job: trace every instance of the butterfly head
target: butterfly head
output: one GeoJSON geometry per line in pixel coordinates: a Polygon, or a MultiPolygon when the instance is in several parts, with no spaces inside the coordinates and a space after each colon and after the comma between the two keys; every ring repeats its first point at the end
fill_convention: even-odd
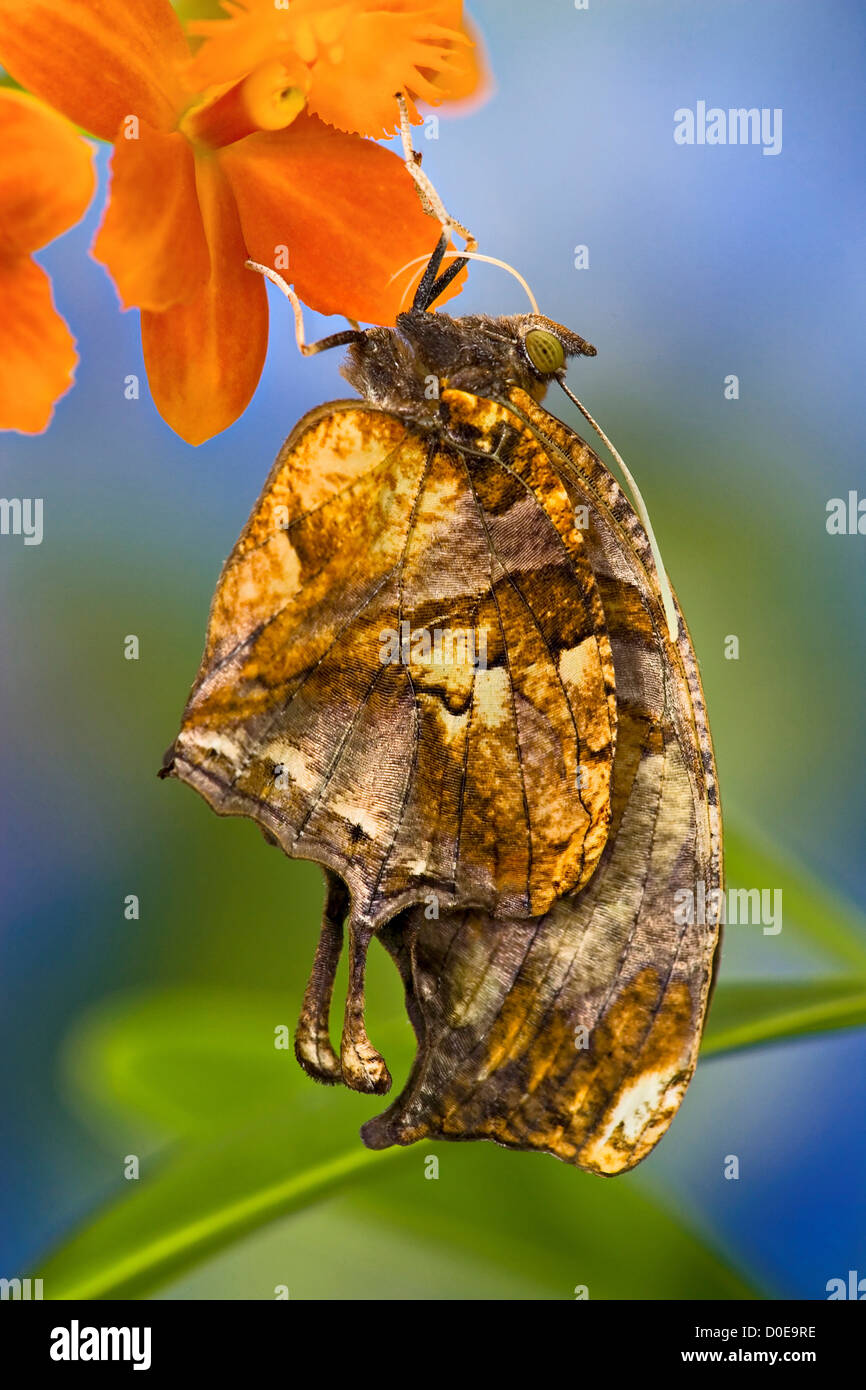
{"type": "Polygon", "coordinates": [[[459,390],[494,399],[517,386],[541,401],[550,381],[563,377],[569,357],[596,355],[596,349],[581,337],[545,316],[536,313],[498,317],[474,315],[456,319],[442,313],[413,309],[398,316],[395,328],[370,328],[351,344],[342,373],[364,398],[396,414],[413,417],[419,424],[436,422],[437,403],[445,390],[459,390]]]}
{"type": "MultiPolygon", "coordinates": [[[[594,356],[598,353],[595,347],[567,328],[540,314],[527,314],[499,321],[504,325],[509,325],[514,335],[516,345],[522,354],[525,365],[543,391],[549,381],[564,372],[569,358],[576,356],[594,356]]],[[[530,382],[526,385],[533,395],[539,395],[530,382]]]]}

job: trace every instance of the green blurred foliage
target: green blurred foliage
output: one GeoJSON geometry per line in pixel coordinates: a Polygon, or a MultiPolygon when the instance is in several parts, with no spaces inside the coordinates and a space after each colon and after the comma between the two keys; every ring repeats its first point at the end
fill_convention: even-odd
{"type": "Polygon", "coordinates": [[[220,0],[173,0],[174,7],[184,23],[201,19],[226,18],[226,9],[220,4],[220,0]]]}
{"type": "MultiPolygon", "coordinates": [[[[93,1017],[69,1042],[67,1071],[73,1092],[91,1112],[131,1123],[145,1149],[143,1179],[40,1266],[51,1298],[137,1297],[279,1216],[303,1211],[343,1186],[364,1184],[363,1208],[411,1233],[419,1246],[448,1244],[454,1256],[466,1250],[491,1262],[518,1260],[537,1297],[568,1297],[569,1280],[592,1286],[594,1298],[736,1298],[758,1296],[757,1290],[673,1216],[636,1191],[629,1177],[612,1184],[568,1170],[539,1155],[501,1155],[495,1184],[490,1186],[487,1154],[467,1145],[441,1156],[451,1181],[419,1189],[419,1166],[449,1147],[431,1143],[407,1152],[369,1153],[357,1141],[357,1124],[382,1103],[352,1094],[339,1096],[310,1084],[275,1037],[288,1028],[284,997],[185,990],[123,1000],[93,1017]]],[[[866,968],[862,979],[723,984],[713,1008],[706,1049],[710,1053],[866,1022],[866,968]]],[[[406,1072],[411,1056],[406,1030],[395,1017],[373,1033],[399,1072],[406,1072]]]]}
{"type": "MultiPolygon", "coordinates": [[[[362,1186],[359,1209],[412,1234],[422,1260],[425,1247],[447,1245],[457,1259],[470,1252],[491,1264],[518,1262],[524,1279],[537,1297],[571,1297],[575,1282],[591,1285],[594,1297],[751,1297],[756,1290],[674,1217],[643,1196],[628,1179],[612,1184],[588,1177],[537,1155],[497,1152],[497,1182],[491,1191],[489,1146],[427,1145],[371,1154],[357,1140],[357,1122],[382,1105],[376,1098],[338,1095],[313,1086],[296,1067],[291,1053],[274,1047],[274,1029],[285,1015],[282,998],[244,999],[181,992],[123,1004],[79,1035],[67,1059],[72,1081],[94,1103],[113,1111],[115,1126],[125,1114],[152,1133],[182,1137],[181,1143],[145,1158],[141,1180],[40,1267],[50,1298],[137,1297],[276,1216],[301,1211],[345,1185],[362,1186]],[[423,1174],[431,1156],[438,1158],[447,1180],[428,1182],[423,1174]]],[[[409,1060],[396,1028],[377,1029],[377,1042],[403,1067],[409,1060]]]]}

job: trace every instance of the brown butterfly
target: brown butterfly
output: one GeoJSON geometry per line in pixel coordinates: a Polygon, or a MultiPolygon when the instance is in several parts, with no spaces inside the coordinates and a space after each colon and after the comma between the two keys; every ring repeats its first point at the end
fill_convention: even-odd
{"type": "Polygon", "coordinates": [[[647,532],[604,464],[578,436],[539,405],[550,381],[564,382],[566,358],[596,353],[582,338],[538,314],[454,319],[431,308],[465,262],[461,257],[443,271],[444,234],[408,310],[393,328],[350,329],[306,350],[349,344],[343,373],[363,398],[321,405],[295,426],[218,581],[200,670],[163,771],[193,785],[218,813],[250,816],[290,855],[322,863],[328,884],[322,931],[296,1037],[297,1058],[313,1077],[365,1091],[386,1092],[391,1076],[364,1029],[364,969],[369,941],[378,934],[400,968],[419,1045],[412,1076],[396,1103],[362,1132],[373,1148],[427,1138],[489,1138],[514,1147],[542,1149],[599,1173],[621,1172],[644,1156],[668,1126],[693,1071],[711,986],[718,928],[677,924],[676,893],[721,888],[721,830],[712,750],[694,652],[647,532]],[[328,1011],[347,920],[351,976],[339,1056],[330,1043],[328,1011]]]}

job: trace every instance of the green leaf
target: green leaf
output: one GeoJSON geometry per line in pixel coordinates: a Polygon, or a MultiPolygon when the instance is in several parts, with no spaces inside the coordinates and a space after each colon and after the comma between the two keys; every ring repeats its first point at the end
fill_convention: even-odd
{"type": "Polygon", "coordinates": [[[276,1218],[301,1212],[352,1182],[356,1203],[412,1237],[422,1263],[426,1247],[445,1248],[495,1269],[503,1260],[516,1263],[522,1278],[541,1297],[572,1298],[575,1285],[588,1284],[592,1297],[747,1298],[757,1291],[676,1218],[662,1210],[624,1179],[606,1184],[538,1155],[494,1152],[491,1147],[434,1145],[375,1153],[364,1150],[346,1116],[344,1095],[338,1110],[327,1111],[311,1102],[261,1110],[254,1121],[237,1125],[232,1133],[192,1142],[149,1170],[127,1195],[111,1205],[39,1267],[48,1299],[140,1298],[276,1218]],[[445,1182],[425,1182],[424,1165],[431,1154],[438,1156],[445,1182]]]}
{"type": "Polygon", "coordinates": [[[589,1299],[746,1299],[767,1296],[681,1219],[645,1192],[637,1172],[609,1180],[600,1179],[539,1154],[507,1153],[488,1144],[458,1145],[423,1145],[415,1150],[415,1164],[401,1164],[389,1173],[387,1186],[379,1183],[367,1185],[355,1205],[431,1247],[446,1246],[457,1259],[485,1257],[491,1265],[503,1263],[534,1282],[537,1298],[574,1299],[577,1286],[587,1287],[589,1299]],[[425,1157],[438,1157],[438,1179],[424,1180],[425,1157]]]}
{"type": "Polygon", "coordinates": [[[423,1148],[370,1153],[355,1138],[352,1150],[306,1158],[297,1169],[286,1159],[296,1148],[298,1125],[305,1125],[305,1145],[318,1150],[321,1133],[311,1133],[308,1117],[277,1110],[229,1137],[178,1154],[39,1265],[47,1297],[55,1299],[134,1298],[144,1296],[208,1256],[272,1220],[306,1208],[353,1180],[365,1179],[367,1190],[360,1197],[382,1222],[394,1224],[417,1239],[420,1262],[426,1245],[443,1246],[496,1266],[503,1258],[518,1263],[522,1277],[538,1286],[538,1297],[572,1297],[575,1284],[588,1284],[592,1297],[748,1298],[757,1291],[681,1223],[621,1179],[616,1185],[603,1183],[536,1155],[492,1153],[486,1147],[428,1145],[423,1148]],[[426,1183],[423,1168],[432,1152],[450,1181],[426,1183]],[[491,1183],[491,1164],[496,1163],[496,1182],[491,1183]]]}
{"type": "MultiPolygon", "coordinates": [[[[91,1107],[112,1114],[115,1134],[121,1118],[145,1116],[148,1126],[184,1135],[184,1142],[160,1158],[143,1160],[141,1179],[39,1266],[48,1298],[122,1298],[143,1296],[277,1217],[305,1210],[349,1184],[380,1220],[411,1229],[419,1242],[469,1249],[493,1268],[503,1257],[501,1222],[520,1212],[520,1231],[508,1233],[508,1260],[519,1253],[521,1277],[542,1296],[571,1298],[575,1284],[591,1284],[592,1297],[655,1296],[639,1278],[652,1260],[654,1287],[668,1288],[670,1297],[750,1297],[755,1291],[693,1234],[627,1184],[604,1184],[540,1156],[493,1152],[490,1146],[433,1146],[375,1154],[364,1149],[357,1136],[357,1125],[382,1105],[379,1099],[334,1093],[314,1086],[300,1073],[291,1054],[274,1047],[274,1027],[281,1019],[282,1000],[177,992],[125,1001],[92,1020],[68,1051],[68,1073],[91,1107]],[[456,1184],[447,1187],[423,1181],[424,1160],[429,1151],[438,1154],[456,1184]],[[491,1163],[496,1165],[495,1198],[491,1200],[491,1163]]],[[[407,1066],[412,1048],[406,1023],[377,1031],[377,1041],[407,1066]]]]}
{"type": "Polygon", "coordinates": [[[703,1054],[712,1055],[770,1042],[776,1042],[804,1035],[866,1024],[866,979],[829,979],[819,977],[808,981],[731,982],[719,986],[711,1007],[703,1044],[703,1054]]]}
{"type": "Polygon", "coordinates": [[[726,874],[729,882],[740,886],[781,888],[783,894],[784,930],[790,929],[840,962],[852,967],[862,976],[866,976],[866,918],[843,897],[830,889],[815,875],[752,827],[726,818],[725,845],[726,874]]]}
{"type": "MultiPolygon", "coordinates": [[[[333,1092],[315,1086],[297,1065],[292,1050],[275,1046],[275,1029],[287,1025],[285,996],[182,989],[123,998],[94,1012],[69,1039],[62,1062],[73,1096],[87,1113],[115,1132],[118,1120],[137,1122],[147,1135],[170,1139],[198,1139],[211,1133],[226,1134],[261,1111],[280,1107],[330,1111],[333,1092]]],[[[376,1040],[397,1069],[408,1070],[415,1048],[408,1020],[400,1018],[375,1029],[376,1040]]],[[[342,1091],[342,1097],[357,1110],[358,1125],[374,1111],[377,1103],[342,1091]]]]}
{"type": "Polygon", "coordinates": [[[133,1298],[142,1296],[212,1253],[273,1219],[307,1207],[376,1166],[386,1165],[401,1154],[376,1154],[364,1149],[356,1135],[332,1143],[308,1116],[293,1106],[273,1110],[223,1136],[173,1153],[150,1173],[146,1167],[130,1193],[111,1204],[39,1266],[47,1299],[133,1298]],[[303,1136],[303,1158],[299,1157],[299,1134],[303,1136]]]}

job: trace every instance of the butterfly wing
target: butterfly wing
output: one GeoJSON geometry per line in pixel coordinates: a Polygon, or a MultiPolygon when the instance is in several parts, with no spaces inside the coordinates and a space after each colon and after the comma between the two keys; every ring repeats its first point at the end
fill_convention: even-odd
{"type": "Polygon", "coordinates": [[[291,435],[219,580],[203,659],[167,769],[197,788],[218,813],[254,818],[290,855],[317,860],[341,876],[351,892],[353,921],[377,929],[398,910],[436,895],[443,905],[476,903],[494,917],[540,915],[561,894],[589,882],[607,837],[616,716],[613,667],[601,600],[563,482],[529,428],[501,464],[492,449],[475,451],[471,440],[491,436],[511,415],[508,407],[452,392],[467,449],[365,405],[346,401],[315,410],[291,435]]]}
{"type": "Polygon", "coordinates": [[[682,619],[676,644],[669,638],[650,546],[642,526],[608,471],[586,443],[519,391],[508,400],[517,433],[529,428],[561,475],[573,505],[589,509],[584,544],[602,596],[616,671],[618,725],[610,834],[597,870],[585,889],[565,895],[541,920],[497,922],[477,909],[449,913],[436,921],[418,907],[388,926],[382,938],[401,970],[420,1047],[407,1087],[386,1113],[364,1127],[363,1138],[372,1148],[430,1138],[486,1138],[521,1149],[540,1149],[596,1173],[615,1174],[633,1166],[650,1151],[673,1119],[695,1065],[712,982],[719,933],[711,912],[695,911],[695,900],[712,904],[722,887],[721,827],[713,753],[695,656],[682,619]]]}

